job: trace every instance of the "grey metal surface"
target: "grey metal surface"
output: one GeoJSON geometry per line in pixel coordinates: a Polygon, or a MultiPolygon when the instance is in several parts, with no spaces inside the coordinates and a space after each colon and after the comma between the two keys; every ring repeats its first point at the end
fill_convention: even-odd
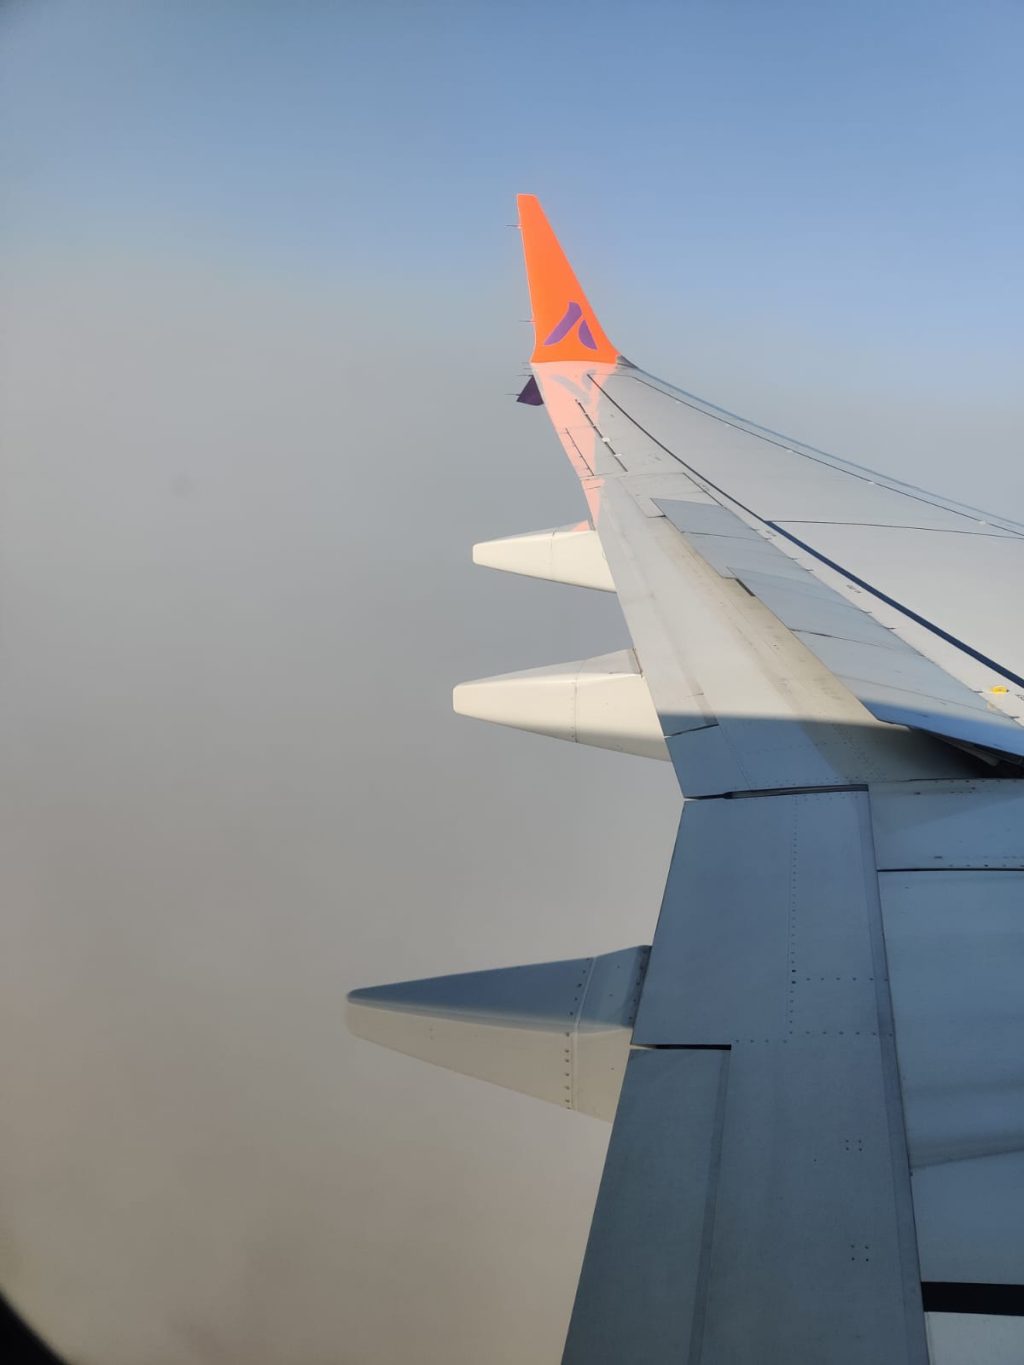
{"type": "Polygon", "coordinates": [[[737,571],[743,583],[777,616],[802,637],[805,632],[901,651],[908,649],[905,643],[891,631],[791,562],[786,561],[790,572],[784,577],[774,571],[780,559],[784,559],[774,547],[770,547],[776,559],[772,573],[752,572],[742,565],[737,571]]]}
{"type": "Polygon", "coordinates": [[[914,1197],[926,1279],[1024,1283],[1024,871],[934,870],[882,873],[879,878],[911,1162],[915,1170],[914,1197]]]}
{"type": "Polygon", "coordinates": [[[744,540],[756,545],[762,543],[762,536],[720,504],[693,502],[684,499],[677,501],[663,499],[658,501],[660,509],[678,528],[688,535],[699,535],[744,540]]]}
{"type": "Polygon", "coordinates": [[[681,1121],[670,1100],[644,1090],[619,1110],[607,1179],[591,1239],[574,1324],[616,1291],[615,1267],[629,1265],[629,1322],[646,1322],[641,1344],[671,1330],[672,1356],[600,1347],[600,1335],[586,1336],[591,1361],[674,1360],[712,1365],[770,1365],[829,1360],[831,1365],[926,1362],[927,1356],[867,793],[849,791],[687,802],[634,1029],[634,1045],[656,1047],[660,1076],[683,1078],[696,1057],[730,1059],[716,1129],[721,1138],[709,1165],[704,1151],[707,1129],[678,1155],[671,1140],[681,1121]],[[692,1189],[678,1209],[657,1206],[657,1190],[681,1177],[675,1167],[685,1160],[709,1183],[704,1201],[692,1189]],[[640,1108],[653,1128],[639,1159],[640,1108]],[[652,1245],[645,1234],[651,1218],[660,1219],[652,1245]],[[669,1242],[672,1219],[687,1222],[669,1242]],[[693,1247],[699,1229],[701,1251],[695,1266],[693,1247]]]}
{"type": "Polygon", "coordinates": [[[993,726],[1013,736],[1008,742],[1018,748],[1024,741],[1024,728],[1017,726],[999,712],[989,710],[984,700],[955,678],[890,634],[882,643],[847,639],[838,634],[820,634],[807,637],[802,632],[801,637],[832,671],[851,685],[857,683],[866,705],[877,691],[887,689],[921,697],[922,702],[937,701],[991,717],[993,726]]]}
{"type": "Polygon", "coordinates": [[[962,868],[1024,868],[1024,783],[997,779],[971,782],[879,785],[871,791],[871,808],[878,870],[962,868]]]}
{"type": "MultiPolygon", "coordinates": [[[[695,724],[688,730],[679,729],[665,741],[684,796],[699,797],[729,791],[743,791],[752,789],[756,782],[747,766],[743,764],[725,728],[716,720],[710,723],[695,724]]],[[[803,754],[799,752],[793,759],[800,772],[804,771],[803,754]]],[[[777,756],[772,773],[779,773],[780,764],[777,756]]]]}
{"type": "Polygon", "coordinates": [[[946,1163],[917,1170],[912,1176],[922,1278],[926,1280],[949,1283],[1024,1284],[1024,1240],[1021,1203],[1024,1186],[1024,1152],[1018,1151],[974,1160],[946,1163]]]}
{"type": "Polygon", "coordinates": [[[686,804],[634,1032],[635,1044],[753,1044],[806,1037],[868,1036],[877,1031],[877,1007],[870,909],[876,879],[865,793],[845,793],[784,796],[727,802],[691,802],[686,804]]]}
{"type": "Polygon", "coordinates": [[[717,1194],[701,1365],[785,1365],[797,1361],[868,1365],[927,1361],[912,1215],[905,1167],[898,1168],[875,1040],[843,1037],[822,1048],[821,1039],[799,1038],[757,1046],[739,1045],[731,1051],[717,1194]]]}
{"type": "Polygon", "coordinates": [[[805,570],[790,561],[772,544],[720,504],[703,505],[686,499],[660,498],[657,503],[659,509],[675,527],[686,535],[688,541],[706,561],[723,577],[744,578],[748,572],[770,573],[781,579],[790,578],[802,583],[808,576],[805,570]]]}
{"type": "Polygon", "coordinates": [[[1001,1316],[990,1314],[936,1312],[926,1314],[931,1365],[1019,1365],[1024,1359],[1024,1318],[1001,1316]]]}
{"type": "MultiPolygon", "coordinates": [[[[912,1162],[919,1166],[1024,1149],[1024,871],[954,871],[881,873],[880,883],[912,1162]]],[[[1020,1191],[1021,1226],[1024,1230],[1024,1185],[1020,1191]]]]}
{"type": "Polygon", "coordinates": [[[715,1050],[633,1051],[630,1057],[608,1153],[563,1358],[564,1365],[596,1365],[600,1362],[635,1365],[660,1365],[700,1359],[700,1305],[706,1290],[705,1280],[728,1052],[715,1050]]]}

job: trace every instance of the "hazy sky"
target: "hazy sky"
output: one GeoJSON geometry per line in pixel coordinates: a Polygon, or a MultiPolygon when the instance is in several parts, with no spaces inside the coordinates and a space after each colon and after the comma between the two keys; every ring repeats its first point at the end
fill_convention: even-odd
{"type": "Polygon", "coordinates": [[[2,1281],[24,1314],[77,1365],[372,1365],[557,1361],[609,1131],[601,1124],[352,1041],[342,1027],[344,991],[391,979],[599,952],[650,939],[679,808],[668,767],[490,728],[450,715],[450,686],[461,679],[616,649],[627,642],[617,607],[606,596],[505,578],[469,564],[473,540],[577,520],[584,506],[542,413],[512,404],[530,338],[512,196],[540,194],[609,333],[629,357],[705,396],[833,451],[1018,518],[1024,517],[1024,275],[1021,260],[1024,11],[1018,4],[598,3],[7,2],[0,9],[0,879],[4,904],[0,980],[2,1281]]]}

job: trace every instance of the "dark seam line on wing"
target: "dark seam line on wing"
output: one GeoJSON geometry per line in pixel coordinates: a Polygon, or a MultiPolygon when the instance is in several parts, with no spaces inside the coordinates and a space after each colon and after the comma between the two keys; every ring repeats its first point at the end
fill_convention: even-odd
{"type": "Polygon", "coordinates": [[[696,1044],[674,1043],[642,1043],[633,1045],[636,1049],[645,1050],[698,1050],[731,1051],[731,1044],[696,1044]]]}
{"type": "Polygon", "coordinates": [[[919,614],[813,548],[774,522],[763,522],[822,563],[834,570],[881,601],[897,610],[941,639],[1020,686],[1024,686],[1024,678],[919,614]]]}
{"type": "Polygon", "coordinates": [[[1006,1316],[1024,1316],[1024,1285],[968,1282],[933,1282],[923,1281],[921,1286],[923,1307],[926,1312],[942,1312],[1006,1316]]]}
{"type": "MultiPolygon", "coordinates": [[[[803,444],[770,429],[764,428],[719,408],[709,412],[700,405],[705,402],[694,395],[676,397],[683,392],[678,390],[671,394],[636,375],[622,375],[617,377],[631,379],[654,391],[681,403],[696,412],[746,434],[754,435],[756,439],[762,439],[786,451],[808,459],[812,462],[850,476],[872,486],[878,486],[907,497],[922,504],[970,519],[970,514],[976,512],[978,521],[986,520],[981,509],[969,508],[965,511],[933,501],[924,495],[924,490],[912,490],[910,486],[900,486],[898,481],[890,482],[887,477],[876,471],[860,472],[839,462],[839,458],[812,447],[804,446],[801,450],[794,447],[803,444]]],[[[998,524],[1016,538],[1022,538],[1024,532],[1007,525],[991,521],[987,524],[998,524]]],[[[603,395],[619,407],[615,399],[597,383],[592,374],[591,380],[603,395]]],[[[650,438],[661,445],[653,435],[641,427],[650,438]]]]}
{"type": "Polygon", "coordinates": [[[1011,535],[999,535],[993,532],[964,530],[951,528],[857,521],[845,521],[822,519],[806,519],[786,517],[785,522],[791,525],[804,525],[849,526],[879,529],[893,529],[941,534],[952,534],[1012,541],[1015,537],[1011,535]]]}
{"type": "MultiPolygon", "coordinates": [[[[888,628],[883,626],[869,618],[872,624],[878,625],[878,629],[891,634],[895,643],[891,644],[881,640],[857,638],[831,631],[798,625],[786,626],[796,636],[810,635],[816,638],[834,640],[856,645],[863,645],[893,652],[906,653],[905,643],[888,628]]],[[[857,608],[851,606],[851,610],[856,612],[857,608]]],[[[751,594],[756,597],[756,593],[751,594]]]]}
{"type": "MultiPolygon", "coordinates": [[[[697,541],[705,539],[739,542],[745,546],[753,544],[759,547],[763,546],[763,538],[753,531],[746,535],[735,532],[718,532],[703,530],[686,532],[688,536],[697,541]]],[[[660,497],[655,500],[661,502],[671,502],[676,500],[670,498],[660,497]]],[[[691,506],[707,506],[708,504],[695,503],[691,506]]],[[[751,530],[740,523],[747,531],[751,530]]]]}
{"type": "Polygon", "coordinates": [[[583,454],[569,429],[565,427],[565,436],[569,439],[580,458],[592,477],[594,476],[594,472],[586,458],[583,454]]]}
{"type": "MultiPolygon", "coordinates": [[[[733,503],[761,524],[776,532],[827,566],[951,645],[1020,686],[1024,687],[1024,678],[922,616],[821,553],[775,522],[767,520],[685,461],[649,432],[594,380],[595,386],[626,418],[690,473],[733,503]]],[[[993,714],[986,709],[985,715],[993,714]]]]}
{"type": "Polygon", "coordinates": [[[998,867],[982,864],[965,865],[949,864],[922,866],[894,867],[885,866],[877,868],[878,873],[933,873],[956,872],[1003,873],[1017,873],[1024,870],[1024,860],[1016,866],[998,867]]]}
{"type": "Polygon", "coordinates": [[[869,791],[868,785],[863,783],[821,786],[782,787],[750,790],[732,791],[698,797],[687,797],[687,801],[696,800],[742,800],[758,798],[789,797],[804,795],[827,795],[869,791]]]}

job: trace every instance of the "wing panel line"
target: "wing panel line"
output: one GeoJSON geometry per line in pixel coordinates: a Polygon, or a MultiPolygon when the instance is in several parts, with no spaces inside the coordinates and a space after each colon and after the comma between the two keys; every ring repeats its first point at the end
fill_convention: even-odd
{"type": "Polygon", "coordinates": [[[870,583],[808,544],[776,522],[765,519],[734,495],[714,482],[699,470],[684,460],[650,432],[598,383],[596,378],[592,378],[595,387],[640,431],[663,450],[684,469],[711,489],[737,506],[763,526],[784,538],[827,567],[840,574],[849,581],[902,614],[940,639],[1019,686],[1024,687],[1024,677],[980,651],[870,583]]]}
{"type": "MultiPolygon", "coordinates": [[[[857,466],[827,453],[742,418],[668,385],[660,387],[636,373],[614,376],[632,380],[664,396],[671,398],[695,412],[796,455],[822,466],[850,476],[871,485],[877,485],[927,506],[969,518],[973,515],[982,523],[997,526],[1018,538],[1024,537],[1024,529],[1003,519],[990,516],[979,509],[963,505],[957,505],[929,497],[926,491],[890,478],[880,472],[857,466]]],[[[602,388],[602,393],[614,403],[615,399],[602,388]]],[[[595,386],[599,388],[596,377],[592,376],[595,386]]]]}

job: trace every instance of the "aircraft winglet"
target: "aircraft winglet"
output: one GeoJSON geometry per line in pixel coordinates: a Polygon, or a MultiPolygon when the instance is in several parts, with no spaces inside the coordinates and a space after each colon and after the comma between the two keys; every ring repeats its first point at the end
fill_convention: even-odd
{"type": "Polygon", "coordinates": [[[536,196],[520,194],[517,199],[535,333],[535,347],[531,359],[534,364],[555,361],[587,361],[614,363],[620,355],[600,326],[558,241],[536,196]]]}

